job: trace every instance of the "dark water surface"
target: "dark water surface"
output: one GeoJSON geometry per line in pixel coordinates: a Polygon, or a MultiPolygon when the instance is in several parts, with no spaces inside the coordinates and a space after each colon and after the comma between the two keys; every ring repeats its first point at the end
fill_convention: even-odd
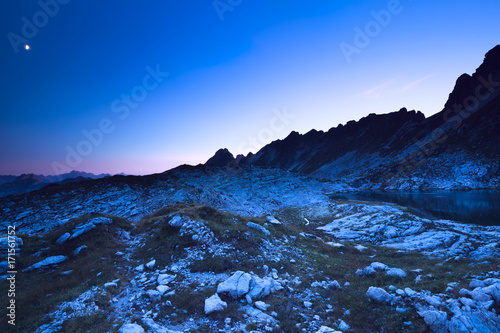
{"type": "Polygon", "coordinates": [[[467,192],[449,191],[421,192],[392,192],[372,191],[370,192],[359,192],[336,194],[331,197],[334,199],[340,199],[370,201],[385,202],[395,203],[399,205],[409,207],[426,217],[432,217],[489,226],[495,225],[500,226],[500,193],[495,191],[471,191],[467,192]]]}

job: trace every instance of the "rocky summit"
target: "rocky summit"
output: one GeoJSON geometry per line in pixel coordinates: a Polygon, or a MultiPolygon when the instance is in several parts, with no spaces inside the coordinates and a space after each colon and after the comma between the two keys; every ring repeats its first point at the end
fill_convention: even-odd
{"type": "MultiPolygon", "coordinates": [[[[437,218],[410,207],[379,201],[348,200],[331,195],[367,189],[499,189],[499,97],[497,89],[499,77],[499,45],[487,54],[484,62],[473,75],[460,77],[443,112],[427,119],[421,112],[403,109],[386,115],[371,115],[324,132],[292,133],[285,139],[271,143],[255,154],[235,157],[226,149],[219,150],[205,165],[181,166],[163,173],[145,176],[117,176],[61,182],[25,193],[0,197],[0,225],[9,232],[0,237],[1,292],[13,292],[12,296],[0,298],[1,309],[15,309],[0,317],[0,332],[147,332],[164,333],[187,332],[304,332],[309,333],[362,332],[500,332],[500,223],[484,226],[437,218]]],[[[17,180],[40,183],[35,177],[27,176],[17,180]]]]}

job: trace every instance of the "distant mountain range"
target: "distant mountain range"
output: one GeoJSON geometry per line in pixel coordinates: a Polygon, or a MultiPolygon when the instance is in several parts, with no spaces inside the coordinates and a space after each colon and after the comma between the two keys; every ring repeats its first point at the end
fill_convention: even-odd
{"type": "Polygon", "coordinates": [[[442,111],[428,118],[418,111],[408,111],[405,107],[396,112],[381,115],[371,114],[359,120],[335,127],[326,132],[313,130],[304,135],[294,132],[284,139],[272,142],[253,155],[235,157],[226,149],[221,149],[206,163],[214,165],[246,164],[283,169],[325,179],[344,181],[357,188],[376,189],[459,189],[500,188],[500,44],[487,53],[483,62],[472,75],[464,74],[459,77],[442,111]]]}
{"type": "Polygon", "coordinates": [[[72,171],[68,173],[59,175],[47,175],[23,174],[19,176],[0,176],[0,196],[4,196],[14,194],[20,194],[40,189],[50,184],[58,183],[62,184],[84,180],[89,179],[97,179],[110,176],[110,174],[102,174],[96,175],[91,173],[76,171],[72,171]]]}

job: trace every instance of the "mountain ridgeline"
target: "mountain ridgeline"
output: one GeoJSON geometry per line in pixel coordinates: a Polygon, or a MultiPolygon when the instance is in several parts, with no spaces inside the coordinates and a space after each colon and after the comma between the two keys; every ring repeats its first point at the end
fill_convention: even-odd
{"type": "Polygon", "coordinates": [[[60,185],[68,183],[91,179],[97,179],[111,176],[108,174],[103,174],[95,175],[91,173],[82,172],[74,170],[68,173],[54,176],[48,175],[23,174],[19,176],[0,176],[0,197],[3,196],[19,194],[25,193],[40,189],[52,184],[60,184],[60,185]]]}
{"type": "Polygon", "coordinates": [[[428,118],[418,111],[409,111],[405,108],[395,112],[380,115],[370,114],[362,119],[332,128],[326,132],[313,130],[305,134],[292,132],[285,139],[272,142],[253,155],[235,158],[226,150],[220,150],[208,163],[217,165],[249,163],[263,167],[279,168],[324,179],[345,181],[356,188],[377,189],[463,189],[500,188],[500,44],[487,53],[483,62],[472,75],[464,74],[460,76],[442,111],[428,118]]]}

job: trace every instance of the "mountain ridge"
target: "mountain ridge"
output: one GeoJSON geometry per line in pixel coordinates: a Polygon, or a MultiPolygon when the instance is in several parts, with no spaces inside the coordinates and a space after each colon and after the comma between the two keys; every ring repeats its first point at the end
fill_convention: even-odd
{"type": "MultiPolygon", "coordinates": [[[[256,153],[241,159],[239,163],[249,163],[263,167],[274,167],[315,177],[333,180],[342,180],[357,188],[399,190],[500,188],[500,116],[500,44],[486,53],[484,60],[472,75],[463,74],[459,77],[442,111],[427,118],[422,112],[403,108],[398,111],[384,114],[371,114],[356,121],[352,120],[331,128],[326,132],[313,130],[301,135],[293,130],[285,139],[271,142],[256,153]]],[[[234,158],[227,161],[235,163],[234,158]]]]}
{"type": "Polygon", "coordinates": [[[0,179],[5,181],[0,182],[0,196],[21,194],[41,189],[52,184],[64,184],[83,180],[94,179],[98,179],[111,176],[108,174],[101,174],[97,175],[90,173],[72,170],[71,172],[59,175],[39,175],[31,173],[23,174],[19,176],[0,176],[0,179]]]}

